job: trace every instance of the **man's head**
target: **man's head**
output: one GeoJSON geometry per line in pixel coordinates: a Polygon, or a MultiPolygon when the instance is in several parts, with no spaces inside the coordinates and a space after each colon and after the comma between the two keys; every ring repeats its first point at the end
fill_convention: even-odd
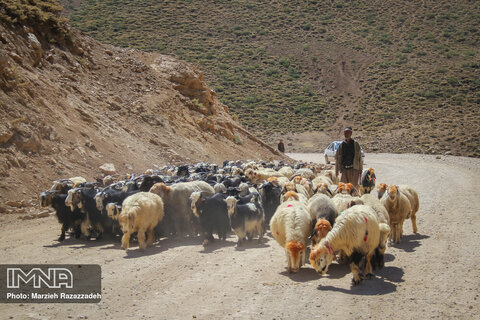
{"type": "Polygon", "coordinates": [[[349,126],[345,128],[344,131],[344,135],[346,140],[349,141],[352,135],[352,127],[349,126]]]}

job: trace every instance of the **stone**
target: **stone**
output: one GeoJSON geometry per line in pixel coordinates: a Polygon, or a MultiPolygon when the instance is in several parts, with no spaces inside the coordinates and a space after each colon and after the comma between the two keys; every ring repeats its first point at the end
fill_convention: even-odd
{"type": "Polygon", "coordinates": [[[112,175],[116,174],[116,170],[114,164],[110,163],[105,163],[99,167],[100,171],[105,174],[108,175],[112,175]]]}
{"type": "Polygon", "coordinates": [[[25,202],[23,200],[21,201],[7,201],[5,204],[11,207],[13,207],[20,208],[25,206],[25,202]]]}

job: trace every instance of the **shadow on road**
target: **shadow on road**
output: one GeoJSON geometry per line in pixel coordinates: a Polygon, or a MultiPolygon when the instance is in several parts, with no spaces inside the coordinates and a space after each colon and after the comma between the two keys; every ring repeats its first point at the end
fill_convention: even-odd
{"type": "Polygon", "coordinates": [[[406,252],[414,252],[416,248],[420,246],[421,244],[421,240],[427,239],[431,237],[427,235],[422,235],[417,233],[415,234],[404,235],[401,240],[399,244],[390,244],[390,246],[400,249],[402,249],[406,252]]]}

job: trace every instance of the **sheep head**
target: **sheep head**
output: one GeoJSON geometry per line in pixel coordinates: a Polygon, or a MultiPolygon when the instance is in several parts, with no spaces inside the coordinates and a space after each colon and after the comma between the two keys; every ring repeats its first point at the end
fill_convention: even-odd
{"type": "Polygon", "coordinates": [[[116,203],[109,203],[106,205],[106,209],[107,215],[108,217],[114,220],[118,220],[119,216],[119,215],[121,212],[122,207],[120,206],[116,203]]]}
{"type": "Polygon", "coordinates": [[[269,177],[267,180],[267,182],[270,182],[275,185],[278,185],[278,178],[276,177],[269,177]]]}
{"type": "Polygon", "coordinates": [[[195,216],[199,218],[199,214],[197,210],[197,206],[204,200],[202,196],[201,192],[193,192],[190,196],[191,205],[191,209],[195,216]]]}
{"type": "Polygon", "coordinates": [[[388,193],[387,193],[390,200],[395,201],[399,193],[399,191],[398,186],[393,185],[388,188],[388,193]]]}
{"type": "Polygon", "coordinates": [[[51,205],[52,204],[52,200],[54,195],[59,193],[59,191],[55,190],[47,190],[49,191],[42,192],[40,196],[41,200],[41,207],[46,207],[51,205]]]}
{"type": "Polygon", "coordinates": [[[227,197],[225,201],[227,205],[227,209],[229,217],[230,217],[235,213],[235,209],[238,201],[235,197],[230,196],[228,197],[227,197]]]}
{"type": "Polygon", "coordinates": [[[171,188],[166,185],[162,182],[154,184],[150,189],[149,192],[151,192],[158,195],[163,199],[165,199],[169,194],[171,190],[171,188]]]}
{"type": "Polygon", "coordinates": [[[302,180],[302,177],[300,176],[296,176],[292,179],[292,183],[293,182],[296,184],[300,184],[302,180]]]}
{"type": "Polygon", "coordinates": [[[309,260],[311,264],[318,273],[324,275],[328,270],[329,266],[335,258],[335,255],[332,249],[329,247],[327,242],[323,242],[318,245],[310,254],[309,260]]]}
{"type": "Polygon", "coordinates": [[[324,219],[320,219],[315,225],[315,230],[320,239],[324,238],[327,234],[332,228],[332,227],[329,221],[324,219]]]}
{"type": "Polygon", "coordinates": [[[297,193],[294,191],[289,191],[283,195],[283,200],[284,202],[290,200],[292,200],[299,201],[299,197],[297,193]]]}
{"type": "Polygon", "coordinates": [[[300,267],[301,263],[301,258],[305,256],[304,255],[306,248],[303,244],[297,241],[291,241],[286,244],[285,248],[287,251],[288,256],[290,261],[289,266],[288,272],[293,273],[297,272],[300,267]]]}
{"type": "Polygon", "coordinates": [[[379,199],[383,196],[386,191],[388,186],[384,183],[380,183],[377,188],[378,197],[379,199]]]}

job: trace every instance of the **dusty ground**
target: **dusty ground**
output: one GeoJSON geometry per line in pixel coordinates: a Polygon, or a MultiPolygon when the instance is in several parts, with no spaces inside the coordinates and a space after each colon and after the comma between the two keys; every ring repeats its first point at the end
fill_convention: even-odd
{"type": "MultiPolygon", "coordinates": [[[[376,273],[376,277],[355,287],[351,287],[351,275],[346,265],[332,265],[327,276],[320,278],[308,264],[292,276],[285,271],[286,261],[284,252],[270,236],[260,245],[253,242],[242,248],[235,247],[235,236],[230,236],[225,243],[217,242],[204,251],[200,239],[163,239],[144,253],[140,253],[135,243],[128,254],[121,250],[119,243],[106,240],[100,242],[69,239],[62,243],[56,242],[60,228],[54,217],[25,221],[18,220],[16,214],[0,215],[0,254],[4,263],[93,263],[102,265],[102,302],[94,304],[2,304],[0,318],[25,319],[140,319],[309,319],[313,318],[350,319],[474,319],[480,314],[480,272],[478,266],[480,259],[476,253],[480,239],[480,159],[415,155],[367,154],[365,166],[376,168],[378,182],[402,184],[408,183],[418,191],[421,203],[418,218],[419,234],[412,234],[410,221],[406,222],[404,229],[405,235],[400,245],[388,247],[385,267],[376,273]]],[[[296,159],[324,161],[321,154],[291,154],[296,159]]]]}

